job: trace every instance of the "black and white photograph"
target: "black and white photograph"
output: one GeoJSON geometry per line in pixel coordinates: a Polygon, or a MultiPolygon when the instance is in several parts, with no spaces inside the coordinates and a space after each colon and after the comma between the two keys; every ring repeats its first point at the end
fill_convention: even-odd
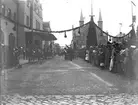
{"type": "Polygon", "coordinates": [[[138,0],[0,0],[0,105],[138,105],[138,21],[138,0]]]}

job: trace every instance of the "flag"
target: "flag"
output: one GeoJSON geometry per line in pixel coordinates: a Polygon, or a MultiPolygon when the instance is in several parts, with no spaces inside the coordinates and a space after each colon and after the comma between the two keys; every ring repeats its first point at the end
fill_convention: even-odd
{"type": "Polygon", "coordinates": [[[122,23],[118,23],[121,25],[122,27],[122,23]]]}
{"type": "Polygon", "coordinates": [[[136,39],[136,36],[134,28],[132,28],[131,33],[131,39],[134,40],[136,39]]]}
{"type": "Polygon", "coordinates": [[[131,27],[134,25],[132,24],[130,25],[128,26],[131,27]]]}
{"type": "Polygon", "coordinates": [[[136,23],[136,16],[134,16],[132,18],[134,23],[135,21],[136,23]]]}
{"type": "Polygon", "coordinates": [[[127,35],[129,40],[128,44],[130,45],[135,44],[136,38],[136,36],[134,28],[132,28],[132,29],[127,35]]]}
{"type": "Polygon", "coordinates": [[[131,3],[135,6],[136,6],[134,2],[132,0],[131,3]]]}
{"type": "Polygon", "coordinates": [[[132,21],[133,23],[136,22],[136,16],[133,16],[133,6],[137,7],[136,6],[135,4],[132,0],[131,2],[132,6],[132,21]]]}

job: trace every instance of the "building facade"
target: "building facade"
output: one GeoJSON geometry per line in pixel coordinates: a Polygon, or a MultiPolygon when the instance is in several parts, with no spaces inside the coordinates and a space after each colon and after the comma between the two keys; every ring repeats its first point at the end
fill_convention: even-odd
{"type": "MultiPolygon", "coordinates": [[[[1,44],[2,46],[3,44],[3,49],[1,48],[2,51],[0,51],[1,55],[0,57],[4,57],[0,59],[4,59],[2,61],[6,64],[11,65],[8,63],[12,63],[9,61],[11,60],[14,58],[13,55],[13,49],[16,47],[28,47],[28,45],[32,44],[32,43],[40,47],[42,47],[42,42],[44,39],[38,35],[33,35],[32,30],[33,29],[43,30],[43,26],[42,9],[42,5],[41,5],[39,0],[1,0],[1,7],[0,11],[2,15],[0,18],[0,23],[1,25],[0,30],[2,34],[0,34],[1,44]]],[[[1,62],[0,64],[2,65],[1,62]]],[[[35,32],[34,30],[33,32],[35,32]]]]}
{"type": "Polygon", "coordinates": [[[93,17],[91,17],[92,19],[89,24],[86,24],[84,25],[84,21],[82,13],[82,10],[81,12],[79,24],[80,22],[80,26],[84,26],[82,27],[78,28],[80,29],[73,30],[72,35],[73,35],[72,44],[73,48],[77,48],[79,49],[87,46],[88,36],[89,33],[89,36],[97,36],[96,37],[96,39],[92,40],[93,39],[94,37],[93,38],[91,37],[92,39],[89,39],[89,41],[92,41],[97,40],[95,43],[97,42],[97,45],[105,44],[103,45],[107,44],[108,38],[108,37],[107,33],[103,31],[103,23],[101,13],[101,11],[99,11],[99,16],[98,25],[95,24],[93,20],[93,17]],[[88,32],[90,31],[93,30],[93,32],[94,32],[95,29],[95,33],[93,33],[88,32]],[[92,25],[93,27],[93,28],[91,27],[92,25]]]}
{"type": "Polygon", "coordinates": [[[23,24],[28,27],[29,27],[29,29],[24,27],[20,27],[19,25],[19,31],[18,44],[19,46],[28,47],[28,45],[33,43],[34,44],[40,47],[41,45],[42,47],[42,38],[38,36],[40,35],[33,35],[32,29],[44,30],[43,29],[43,25],[42,10],[42,6],[40,2],[40,0],[22,0],[20,1],[19,2],[19,8],[18,15],[19,23],[23,24]]]}
{"type": "Polygon", "coordinates": [[[0,64],[4,66],[10,66],[12,65],[11,62],[10,62],[13,57],[13,49],[16,47],[17,43],[17,28],[15,22],[17,22],[17,0],[1,0],[1,4],[2,4],[0,8],[1,8],[1,11],[0,11],[2,15],[1,14],[0,21],[1,21],[0,24],[1,25],[0,28],[1,33],[0,36],[0,44],[1,42],[0,46],[4,46],[0,49],[0,64]]]}
{"type": "MultiPolygon", "coordinates": [[[[3,42],[5,46],[7,46],[11,45],[10,41],[10,37],[12,36],[16,39],[17,35],[17,30],[16,28],[18,27],[15,27],[15,23],[13,23],[17,21],[17,1],[15,0],[9,0],[11,1],[7,0],[3,0],[1,9],[2,9],[1,25],[1,31],[3,32],[4,36],[3,42]]],[[[15,40],[13,44],[14,44],[13,46],[17,45],[16,44],[16,40],[15,40]]]]}
{"type": "MultiPolygon", "coordinates": [[[[43,30],[49,32],[51,31],[50,22],[43,22],[43,30]]],[[[45,49],[46,48],[47,50],[48,46],[50,46],[51,42],[52,41],[43,41],[43,45],[45,49]]]]}
{"type": "Polygon", "coordinates": [[[84,25],[84,19],[82,11],[81,12],[79,24],[79,26],[83,26],[80,28],[72,31],[73,38],[72,41],[72,47],[75,48],[79,49],[85,47],[86,45],[86,40],[88,32],[89,24],[88,25],[84,25]]]}

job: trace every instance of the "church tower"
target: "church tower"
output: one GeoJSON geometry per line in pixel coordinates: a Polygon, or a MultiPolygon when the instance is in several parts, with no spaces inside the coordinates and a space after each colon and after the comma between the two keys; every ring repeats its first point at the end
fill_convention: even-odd
{"type": "Polygon", "coordinates": [[[99,10],[99,16],[98,25],[103,31],[103,23],[101,14],[101,10],[99,10]]]}
{"type": "Polygon", "coordinates": [[[94,17],[93,10],[93,0],[91,0],[91,14],[90,15],[91,19],[89,20],[94,21],[93,18],[94,17]]]}
{"type": "Polygon", "coordinates": [[[80,26],[84,25],[84,19],[83,14],[81,9],[80,21],[79,22],[80,26]]]}

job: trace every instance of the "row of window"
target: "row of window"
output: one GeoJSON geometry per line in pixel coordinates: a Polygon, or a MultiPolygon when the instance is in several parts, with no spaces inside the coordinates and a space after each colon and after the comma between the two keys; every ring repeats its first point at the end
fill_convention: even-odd
{"type": "Polygon", "coordinates": [[[40,31],[40,25],[39,21],[36,20],[36,29],[39,29],[40,31]]]}
{"type": "Polygon", "coordinates": [[[12,20],[16,21],[16,18],[17,16],[15,11],[13,14],[10,8],[6,8],[6,7],[3,3],[1,9],[2,7],[2,15],[7,17],[12,20]]]}
{"type": "MultiPolygon", "coordinates": [[[[35,0],[35,3],[38,4],[41,2],[39,0],[35,0]]],[[[42,5],[40,3],[39,7],[42,11],[42,5]]]]}
{"type": "Polygon", "coordinates": [[[39,17],[42,18],[42,11],[40,7],[35,3],[34,6],[34,10],[39,17]]]}
{"type": "Polygon", "coordinates": [[[30,20],[29,16],[26,15],[26,24],[29,28],[30,26],[30,20]]]}
{"type": "MultiPolygon", "coordinates": [[[[36,0],[36,3],[34,3],[34,10],[39,17],[42,18],[42,5],[39,5],[38,7],[38,0],[36,0]]],[[[30,8],[31,4],[31,0],[27,0],[27,7],[30,8]]]]}
{"type": "MultiPolygon", "coordinates": [[[[29,28],[30,26],[30,20],[29,16],[26,15],[26,24],[29,28]]],[[[39,29],[40,31],[40,22],[36,20],[36,29],[39,29]]]]}
{"type": "MultiPolygon", "coordinates": [[[[6,7],[3,3],[2,8],[2,15],[7,17],[12,20],[16,21],[17,17],[16,12],[12,13],[12,12],[10,8],[6,8],[6,7]]],[[[26,24],[29,28],[30,24],[30,20],[29,16],[26,15],[26,24]]],[[[39,21],[36,20],[36,29],[40,29],[40,25],[39,21]]]]}

